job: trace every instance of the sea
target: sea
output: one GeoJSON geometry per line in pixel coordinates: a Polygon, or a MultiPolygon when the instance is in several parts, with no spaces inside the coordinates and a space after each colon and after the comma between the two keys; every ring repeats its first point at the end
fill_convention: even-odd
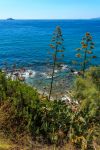
{"type": "MultiPolygon", "coordinates": [[[[68,67],[74,68],[76,66],[73,66],[72,61],[77,59],[76,58],[75,56],[76,52],[76,48],[82,47],[80,43],[82,39],[86,32],[90,32],[93,38],[93,42],[95,43],[95,49],[93,50],[94,54],[98,57],[96,59],[92,60],[91,65],[100,65],[100,20],[96,20],[90,19],[88,20],[0,20],[0,67],[1,69],[5,67],[5,63],[8,68],[10,68],[16,64],[17,69],[18,68],[25,68],[32,71],[34,78],[29,78],[26,74],[26,82],[41,89],[46,88],[50,83],[50,78],[48,74],[48,70],[50,71],[47,65],[48,51],[50,50],[50,46],[53,33],[56,27],[56,26],[60,26],[62,30],[62,33],[64,41],[64,49],[65,47],[64,56],[64,64],[60,73],[56,73],[60,71],[56,71],[55,80],[57,80],[56,84],[60,83],[58,84],[60,85],[64,81],[66,86],[65,87],[61,89],[66,89],[67,86],[68,89],[70,82],[68,82],[72,79],[71,74],[69,75],[68,71],[68,67]],[[67,80],[66,82],[63,80],[67,80]],[[60,82],[62,79],[61,83],[60,82]]],[[[58,86],[57,89],[59,89],[58,86]]]]}

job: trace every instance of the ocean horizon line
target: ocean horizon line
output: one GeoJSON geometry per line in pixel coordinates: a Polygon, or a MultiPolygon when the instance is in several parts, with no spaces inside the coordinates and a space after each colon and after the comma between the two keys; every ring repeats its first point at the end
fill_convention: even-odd
{"type": "MultiPolygon", "coordinates": [[[[34,19],[30,18],[12,18],[11,17],[12,21],[17,20],[94,20],[99,18],[81,18],[77,19],[79,18],[69,19],[65,18],[67,19],[60,19],[62,18],[56,19],[47,19],[49,18],[45,19],[44,18],[42,19],[36,18],[38,19],[32,18],[34,19]]],[[[0,20],[4,20],[2,21],[7,20],[5,21],[9,20],[8,21],[11,19],[7,18],[2,18],[4,19],[0,18],[0,20]]]]}

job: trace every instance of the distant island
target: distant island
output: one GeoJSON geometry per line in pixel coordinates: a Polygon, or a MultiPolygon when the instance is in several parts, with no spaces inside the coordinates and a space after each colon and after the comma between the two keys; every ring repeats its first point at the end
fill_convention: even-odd
{"type": "Polygon", "coordinates": [[[91,18],[94,20],[100,20],[100,17],[96,17],[98,18],[91,18]]]}
{"type": "Polygon", "coordinates": [[[12,18],[7,18],[7,20],[15,20],[12,18]]]}

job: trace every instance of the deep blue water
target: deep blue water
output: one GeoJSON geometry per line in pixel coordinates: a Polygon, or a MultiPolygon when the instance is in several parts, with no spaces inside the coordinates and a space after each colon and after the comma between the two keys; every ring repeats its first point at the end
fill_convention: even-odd
{"type": "Polygon", "coordinates": [[[75,59],[75,49],[81,46],[80,42],[85,33],[86,32],[90,32],[93,37],[93,41],[95,42],[95,47],[94,52],[97,56],[96,60],[92,62],[97,65],[100,64],[100,20],[96,21],[97,20],[15,20],[11,21],[7,20],[0,20],[0,66],[2,66],[3,62],[7,62],[10,65],[15,63],[19,66],[28,66],[31,64],[35,65],[33,66],[45,65],[48,53],[50,41],[52,37],[52,34],[54,30],[57,25],[61,26],[63,34],[65,50],[65,55],[64,59],[68,65],[71,65],[71,61],[75,59]]]}

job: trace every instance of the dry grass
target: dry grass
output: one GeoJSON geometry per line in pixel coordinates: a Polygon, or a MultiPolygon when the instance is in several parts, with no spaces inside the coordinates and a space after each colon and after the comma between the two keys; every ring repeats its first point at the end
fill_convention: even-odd
{"type": "Polygon", "coordinates": [[[0,132],[0,150],[75,150],[71,143],[65,145],[64,147],[57,147],[54,145],[49,146],[45,144],[45,145],[40,144],[37,142],[31,141],[31,138],[26,135],[27,136],[20,139],[20,140],[15,143],[14,143],[9,139],[7,139],[3,132],[0,132]]]}
{"type": "MultiPolygon", "coordinates": [[[[43,144],[36,141],[33,141],[30,135],[26,134],[27,133],[16,134],[16,139],[12,138],[14,139],[9,138],[9,134],[8,136],[6,135],[7,131],[5,133],[5,129],[8,123],[9,123],[10,117],[12,117],[13,111],[13,109],[11,109],[11,105],[6,101],[5,103],[0,106],[0,150],[76,150],[72,143],[68,143],[66,144],[62,147],[57,147],[54,145],[50,145],[48,146],[47,144],[43,144]]],[[[96,141],[93,143],[94,149],[95,150],[100,150],[100,145],[99,145],[100,143],[96,141]]],[[[9,128],[9,125],[8,126],[9,128]]]]}
{"type": "Polygon", "coordinates": [[[11,150],[9,149],[14,148],[14,144],[12,144],[10,140],[6,138],[2,132],[0,132],[0,150],[11,150]]]}
{"type": "Polygon", "coordinates": [[[71,143],[69,143],[62,147],[57,147],[54,145],[52,145],[42,144],[36,141],[32,141],[30,136],[27,135],[22,137],[18,137],[21,139],[17,140],[19,141],[13,142],[9,139],[7,139],[7,138],[3,132],[1,130],[0,132],[0,150],[75,150],[75,149],[71,143]]]}
{"type": "Polygon", "coordinates": [[[11,139],[7,133],[6,129],[7,125],[9,127],[8,123],[9,124],[10,122],[9,121],[13,114],[13,110],[9,102],[5,101],[4,104],[1,104],[0,109],[0,150],[75,150],[71,144],[66,144],[65,146],[61,147],[57,147],[54,145],[49,145],[40,143],[36,141],[33,141],[30,135],[28,135],[25,133],[21,133],[19,136],[19,134],[17,135],[16,133],[16,139],[11,139]]]}
{"type": "Polygon", "coordinates": [[[24,146],[23,144],[23,146],[18,144],[14,144],[10,141],[6,139],[3,139],[5,138],[0,135],[0,150],[76,150],[69,144],[65,145],[64,147],[60,147],[52,146],[42,145],[38,143],[34,143],[33,145],[29,146],[24,146]]]}

